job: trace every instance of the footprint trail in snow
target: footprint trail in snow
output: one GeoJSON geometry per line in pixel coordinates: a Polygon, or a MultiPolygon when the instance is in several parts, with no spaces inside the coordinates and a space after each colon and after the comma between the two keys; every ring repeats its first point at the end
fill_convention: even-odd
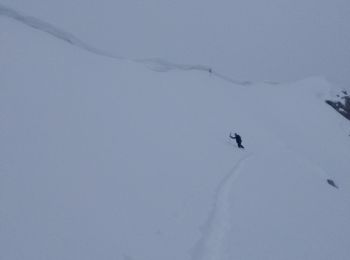
{"type": "Polygon", "coordinates": [[[219,260],[223,258],[222,254],[225,252],[225,241],[231,226],[231,215],[230,211],[231,203],[230,196],[233,185],[239,176],[240,174],[240,169],[245,162],[251,157],[248,155],[239,160],[234,167],[222,181],[215,192],[215,199],[214,204],[207,221],[203,228],[202,238],[197,243],[193,250],[193,260],[219,260]]]}

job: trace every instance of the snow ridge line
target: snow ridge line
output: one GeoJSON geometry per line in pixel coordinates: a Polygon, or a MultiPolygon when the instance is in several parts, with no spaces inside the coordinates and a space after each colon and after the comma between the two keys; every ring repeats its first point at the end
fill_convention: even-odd
{"type": "Polygon", "coordinates": [[[225,239],[229,230],[231,225],[230,202],[230,198],[229,198],[232,187],[240,173],[239,170],[242,165],[251,155],[247,155],[239,160],[226,177],[222,180],[215,193],[215,200],[207,221],[203,226],[202,237],[195,246],[192,251],[192,260],[218,260],[223,259],[223,255],[225,247],[225,239]]]}
{"type": "Polygon", "coordinates": [[[166,72],[172,70],[178,70],[185,71],[194,70],[203,72],[207,72],[223,80],[233,84],[245,86],[246,85],[252,84],[252,82],[246,81],[240,81],[232,79],[229,77],[219,73],[204,65],[194,64],[196,65],[186,64],[179,64],[159,58],[153,58],[137,59],[129,58],[114,54],[110,52],[96,48],[84,42],[72,34],[38,18],[26,15],[19,12],[0,3],[0,16],[4,16],[10,18],[35,29],[49,34],[54,37],[72,45],[99,56],[102,56],[119,60],[126,60],[146,65],[151,70],[159,72],[166,72]]]}
{"type": "Polygon", "coordinates": [[[65,31],[49,23],[34,17],[25,15],[13,9],[7,7],[1,4],[0,5],[0,15],[6,17],[11,18],[21,23],[38,30],[49,34],[54,37],[66,42],[67,43],[75,46],[97,55],[108,57],[116,59],[125,59],[124,57],[118,56],[103,50],[101,50],[87,44],[76,37],[72,34],[65,31]]]}

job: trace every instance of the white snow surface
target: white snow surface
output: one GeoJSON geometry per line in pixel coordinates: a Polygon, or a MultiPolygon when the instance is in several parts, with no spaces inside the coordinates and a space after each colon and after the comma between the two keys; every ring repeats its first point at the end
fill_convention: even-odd
{"type": "Polygon", "coordinates": [[[324,103],[324,99],[330,95],[332,87],[325,79],[315,77],[289,84],[240,84],[222,80],[205,69],[171,70],[161,73],[128,59],[110,59],[70,45],[44,32],[32,29],[14,20],[0,17],[0,120],[0,259],[9,260],[65,259],[70,260],[85,259],[181,260],[284,259],[345,260],[350,258],[350,151],[349,122],[324,103]],[[228,140],[230,130],[241,134],[245,150],[238,149],[235,143],[228,140]],[[327,179],[333,179],[340,189],[327,185],[327,179]]]}

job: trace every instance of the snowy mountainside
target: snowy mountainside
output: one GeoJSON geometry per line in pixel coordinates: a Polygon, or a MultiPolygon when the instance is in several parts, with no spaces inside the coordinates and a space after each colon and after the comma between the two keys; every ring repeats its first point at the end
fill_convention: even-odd
{"type": "Polygon", "coordinates": [[[0,18],[0,78],[1,157],[0,192],[0,259],[254,259],[348,259],[350,255],[349,242],[350,155],[349,122],[324,103],[332,88],[324,79],[315,78],[284,85],[262,84],[241,85],[221,80],[206,71],[180,70],[158,73],[139,64],[100,57],[60,41],[49,35],[8,19],[0,18]],[[230,131],[236,131],[242,135],[246,151],[239,150],[227,137],[230,131]],[[327,184],[326,179],[335,180],[339,190],[327,184]]]}

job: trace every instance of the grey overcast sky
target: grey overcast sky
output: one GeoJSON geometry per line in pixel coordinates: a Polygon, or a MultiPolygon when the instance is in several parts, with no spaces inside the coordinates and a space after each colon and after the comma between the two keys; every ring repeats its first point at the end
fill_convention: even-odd
{"type": "Polygon", "coordinates": [[[236,79],[259,81],[265,80],[278,81],[292,81],[315,75],[323,76],[345,88],[350,88],[350,0],[173,0],[0,0],[1,3],[54,24],[76,35],[82,39],[98,47],[106,49],[120,55],[138,58],[159,57],[180,63],[196,63],[208,65],[236,79]]]}

